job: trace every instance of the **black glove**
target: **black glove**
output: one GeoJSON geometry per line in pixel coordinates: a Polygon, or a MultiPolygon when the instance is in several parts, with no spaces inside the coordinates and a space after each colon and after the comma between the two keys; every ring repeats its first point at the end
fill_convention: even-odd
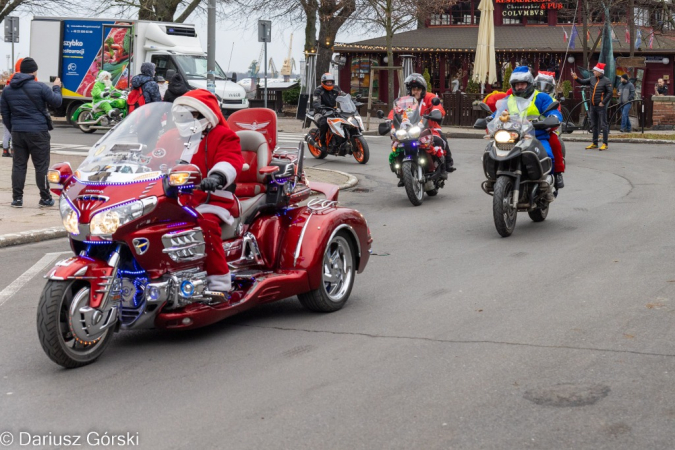
{"type": "Polygon", "coordinates": [[[102,99],[103,98],[110,96],[110,92],[107,90],[105,91],[101,94],[102,99]]]}
{"type": "Polygon", "coordinates": [[[200,188],[203,191],[210,191],[212,192],[221,187],[225,184],[225,179],[221,175],[217,173],[213,173],[201,181],[200,188]]]}

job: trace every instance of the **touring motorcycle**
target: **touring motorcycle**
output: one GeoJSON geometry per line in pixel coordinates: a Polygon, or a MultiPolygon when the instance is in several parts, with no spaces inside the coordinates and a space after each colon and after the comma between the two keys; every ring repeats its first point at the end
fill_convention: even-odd
{"type": "MultiPolygon", "coordinates": [[[[541,142],[534,137],[535,130],[552,130],[560,126],[560,120],[554,116],[544,117],[531,121],[527,117],[509,113],[506,100],[499,100],[494,118],[477,119],[474,127],[478,129],[487,129],[491,140],[482,157],[483,169],[487,180],[482,183],[482,190],[493,197],[493,216],[496,229],[502,237],[510,236],[515,228],[518,211],[527,211],[532,221],[539,222],[546,220],[552,198],[550,194],[557,195],[554,185],[552,161],[541,142]]],[[[558,102],[553,102],[543,113],[558,109],[558,102]]],[[[488,105],[482,104],[483,109],[490,111],[488,105]]]]}
{"type": "MultiPolygon", "coordinates": [[[[232,224],[222,226],[223,245],[231,271],[233,290],[225,294],[208,290],[205,267],[206,247],[203,232],[196,221],[201,214],[189,203],[203,176],[195,165],[185,164],[184,151],[191,155],[203,137],[195,121],[190,137],[181,137],[174,122],[180,116],[183,131],[192,119],[189,110],[160,101],[136,109],[126,120],[92,146],[86,159],[75,172],[68,163],[59,163],[47,174],[54,192],[60,196],[60,212],[74,255],[57,263],[46,276],[48,280],[40,298],[37,317],[39,339],[46,354],[62,367],[73,368],[94,362],[105,350],[116,331],[152,328],[180,330],[206,326],[258,305],[297,295],[301,303],[311,311],[330,312],[341,309],[349,297],[357,274],[365,270],[372,240],[364,217],[358,211],[338,206],[338,186],[306,180],[303,170],[303,142],[296,148],[278,148],[272,153],[263,134],[250,130],[238,131],[246,164],[237,182],[232,224]],[[325,198],[314,197],[307,202],[312,190],[323,194],[325,198]],[[247,199],[236,195],[240,189],[251,194],[247,199]]],[[[271,113],[263,109],[261,116],[271,113]]]]}
{"type": "Polygon", "coordinates": [[[113,117],[109,117],[106,112],[93,102],[85,103],[79,106],[71,116],[71,122],[77,126],[83,133],[93,133],[98,130],[109,130],[124,119],[128,114],[126,105],[126,101],[128,94],[126,91],[115,91],[110,98],[123,100],[126,106],[122,108],[118,108],[119,114],[113,117]]]}
{"type": "MultiPolygon", "coordinates": [[[[435,146],[432,131],[427,122],[430,119],[439,123],[442,119],[441,111],[434,110],[428,115],[420,116],[420,104],[414,96],[405,96],[397,99],[394,104],[393,119],[381,123],[378,130],[379,134],[384,135],[391,133],[392,143],[392,151],[389,157],[390,168],[403,182],[407,196],[414,206],[418,206],[423,203],[425,191],[428,196],[436,196],[439,189],[444,187],[445,179],[442,175],[440,156],[437,155],[438,150],[435,146]]],[[[377,114],[379,118],[384,118],[384,112],[380,110],[377,114]]],[[[434,98],[433,105],[440,104],[440,99],[434,98]]]]}
{"type": "MultiPolygon", "coordinates": [[[[329,126],[326,136],[326,146],[323,150],[319,145],[320,132],[318,128],[312,128],[305,138],[310,152],[316,159],[322,159],[329,155],[340,156],[353,155],[356,161],[361,164],[366,164],[369,159],[369,150],[367,142],[363,135],[364,126],[356,105],[348,94],[336,97],[337,108],[322,107],[321,112],[326,117],[329,126]]],[[[309,112],[306,117],[318,127],[314,117],[315,112],[309,112]]]]}

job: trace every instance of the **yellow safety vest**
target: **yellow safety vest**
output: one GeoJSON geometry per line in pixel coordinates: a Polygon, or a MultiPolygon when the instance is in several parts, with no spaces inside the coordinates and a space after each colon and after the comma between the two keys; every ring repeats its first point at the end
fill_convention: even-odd
{"type": "MultiPolygon", "coordinates": [[[[534,94],[531,102],[525,112],[527,118],[538,118],[541,114],[535,104],[537,96],[541,93],[535,89],[534,94]]],[[[516,114],[520,115],[521,113],[518,107],[515,95],[510,95],[507,102],[507,107],[510,114],[516,114]]]]}

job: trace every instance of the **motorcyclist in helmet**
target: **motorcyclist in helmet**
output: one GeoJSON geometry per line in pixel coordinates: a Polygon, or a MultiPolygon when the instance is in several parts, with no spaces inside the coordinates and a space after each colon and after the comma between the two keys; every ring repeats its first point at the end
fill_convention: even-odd
{"type": "MultiPolygon", "coordinates": [[[[436,95],[427,91],[427,85],[426,81],[422,75],[418,73],[411,73],[404,81],[408,95],[415,97],[420,103],[420,115],[426,115],[430,114],[432,110],[439,110],[445,117],[445,111],[441,104],[434,106],[432,102],[436,95]]],[[[453,172],[455,169],[449,146],[447,140],[443,134],[439,123],[429,120],[428,123],[434,137],[434,146],[440,146],[444,151],[445,155],[442,159],[441,164],[442,173],[447,177],[447,172],[453,172]]],[[[394,112],[392,109],[389,114],[389,119],[392,120],[394,112]]],[[[403,185],[403,180],[399,180],[399,187],[403,185]]]]}
{"type": "MultiPolygon", "coordinates": [[[[524,115],[529,118],[537,118],[543,115],[546,117],[553,115],[562,121],[562,115],[558,110],[554,110],[543,113],[554,101],[550,96],[535,89],[534,79],[527,66],[518,66],[513,71],[509,81],[511,86],[512,94],[504,99],[507,103],[507,108],[510,114],[515,114],[524,115]]],[[[546,130],[536,130],[535,135],[542,145],[551,159],[555,168],[555,158],[553,154],[549,140],[550,138],[550,132],[546,130]]],[[[548,201],[553,201],[554,197],[551,191],[548,196],[548,201]]]]}
{"type": "MultiPolygon", "coordinates": [[[[564,187],[563,173],[565,170],[564,158],[562,152],[562,145],[559,138],[560,132],[560,128],[554,132],[550,134],[550,143],[555,160],[554,159],[555,166],[554,167],[556,188],[560,189],[564,187]]],[[[555,101],[555,72],[539,71],[534,80],[536,89],[549,95],[555,101]]],[[[558,109],[560,112],[560,107],[558,109]]]]}
{"type": "Polygon", "coordinates": [[[337,105],[336,98],[342,94],[341,89],[336,85],[334,76],[330,73],[324,73],[321,78],[321,85],[316,88],[313,94],[313,102],[314,118],[319,128],[320,136],[318,145],[324,149],[326,148],[326,144],[325,140],[328,127],[327,117],[322,112],[322,108],[336,108],[337,105]]]}

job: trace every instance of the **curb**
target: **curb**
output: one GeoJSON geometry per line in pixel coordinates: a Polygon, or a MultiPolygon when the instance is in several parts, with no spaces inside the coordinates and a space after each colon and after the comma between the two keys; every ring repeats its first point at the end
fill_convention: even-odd
{"type": "MultiPolygon", "coordinates": [[[[625,143],[648,144],[675,144],[675,140],[652,139],[630,138],[621,138],[613,139],[609,138],[609,144],[616,143],[625,143]]],[[[586,143],[590,142],[590,138],[574,137],[564,137],[562,141],[573,142],[582,142],[586,143]]]]}
{"type": "Polygon", "coordinates": [[[54,239],[68,236],[67,231],[62,227],[53,227],[51,228],[43,229],[0,235],[0,248],[24,244],[40,242],[46,240],[54,239]]]}
{"type": "Polygon", "coordinates": [[[348,173],[340,171],[329,169],[316,168],[312,167],[307,167],[305,170],[319,171],[336,173],[347,177],[349,179],[346,183],[339,185],[339,190],[343,190],[351,188],[358,184],[358,179],[354,176],[348,173]]]}

